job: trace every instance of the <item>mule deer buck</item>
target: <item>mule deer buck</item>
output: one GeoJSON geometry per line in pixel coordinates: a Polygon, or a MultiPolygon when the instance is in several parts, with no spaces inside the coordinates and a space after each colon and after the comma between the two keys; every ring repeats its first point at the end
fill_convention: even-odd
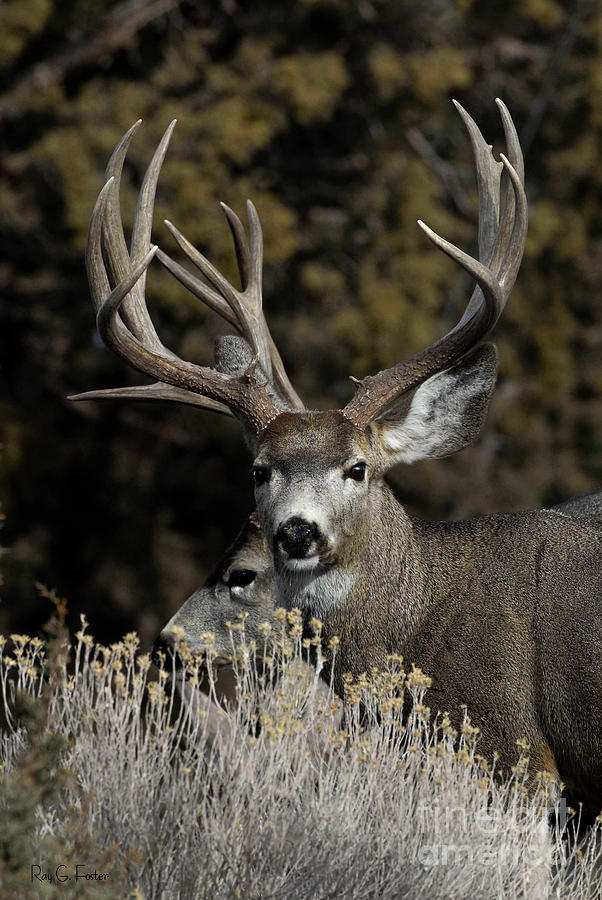
{"type": "MultiPolygon", "coordinates": [[[[481,749],[488,757],[497,751],[503,768],[515,762],[517,739],[529,740],[533,767],[558,772],[571,802],[582,800],[590,817],[602,808],[602,680],[600,676],[602,617],[601,573],[602,525],[547,511],[488,516],[461,522],[424,522],[410,517],[383,481],[386,471],[398,463],[445,456],[470,444],[480,432],[496,381],[497,355],[493,344],[483,343],[499,319],[518,272],[528,228],[522,157],[514,125],[504,105],[498,100],[509,153],[497,163],[474,122],[458,104],[473,147],[479,196],[478,259],[472,258],[419,223],[432,242],[471,274],[477,285],[457,326],[416,356],[356,383],[356,394],[343,410],[305,411],[283,375],[261,311],[261,229],[255,208],[249,203],[250,248],[240,219],[225,209],[234,238],[243,290],[238,292],[173,226],[167,225],[182,249],[210,283],[210,288],[149,244],[152,194],[169,135],[164,138],[145,178],[129,256],[118,217],[118,175],[112,174],[99,197],[90,226],[87,260],[99,331],[106,343],[133,366],[158,380],[155,385],[77,396],[150,396],[189,402],[235,415],[254,454],[253,472],[257,512],[274,564],[278,601],[324,620],[326,638],[337,634],[341,641],[333,678],[340,692],[343,675],[383,666],[388,652],[400,652],[434,678],[429,703],[454,715],[464,703],[482,730],[481,749]],[[232,323],[242,335],[218,346],[215,368],[199,367],[176,357],[159,342],[144,306],[144,274],[155,252],[175,276],[232,323]]],[[[129,136],[115,152],[112,165],[120,171],[129,136]]]]}

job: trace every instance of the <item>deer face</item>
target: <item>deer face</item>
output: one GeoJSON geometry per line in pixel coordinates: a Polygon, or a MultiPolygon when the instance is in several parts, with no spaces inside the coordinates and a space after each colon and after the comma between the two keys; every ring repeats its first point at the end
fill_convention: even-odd
{"type": "Polygon", "coordinates": [[[193,593],[162,630],[154,649],[167,654],[183,640],[194,654],[201,651],[203,633],[213,633],[214,647],[218,655],[214,665],[226,664],[233,651],[232,641],[238,636],[228,628],[228,622],[235,624],[242,614],[245,618],[245,640],[260,643],[262,639],[259,626],[267,621],[276,626],[276,601],[273,563],[262,532],[253,515],[246,523],[233,544],[218,564],[203,586],[193,593]]]}
{"type": "Polygon", "coordinates": [[[493,345],[484,345],[466,356],[461,363],[429,378],[388,410],[384,416],[371,422],[363,429],[352,423],[343,411],[282,413],[265,429],[258,442],[253,468],[257,512],[267,539],[272,544],[276,573],[319,573],[348,562],[347,548],[353,544],[353,557],[358,558],[358,543],[371,527],[378,526],[378,499],[383,473],[397,463],[443,457],[468,445],[477,437],[486,415],[496,378],[497,356],[493,345]]]}
{"type": "Polygon", "coordinates": [[[339,411],[324,412],[282,413],[266,428],[258,444],[253,467],[257,511],[267,538],[272,546],[277,570],[291,573],[324,569],[337,563],[349,537],[356,533],[367,510],[372,480],[377,474],[375,449],[369,432],[358,429],[339,411]]]}

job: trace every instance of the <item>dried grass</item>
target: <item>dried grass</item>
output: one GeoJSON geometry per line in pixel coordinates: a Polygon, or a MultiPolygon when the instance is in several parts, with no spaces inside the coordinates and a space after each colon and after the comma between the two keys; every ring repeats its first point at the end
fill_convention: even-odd
{"type": "Polygon", "coordinates": [[[0,861],[0,892],[8,896],[49,896],[48,889],[30,880],[29,861],[52,873],[62,863],[110,873],[106,885],[71,881],[55,887],[59,896],[119,896],[134,890],[145,898],[385,898],[533,898],[602,895],[599,826],[579,848],[548,827],[548,812],[558,789],[548,775],[538,775],[534,792],[529,792],[528,747],[511,777],[502,781],[478,752],[478,732],[467,717],[458,735],[445,717],[433,720],[426,707],[428,680],[419,670],[405,672],[399,657],[391,657],[388,670],[348,681],[345,705],[320,682],[321,651],[316,623],[317,670],[304,662],[309,649],[293,611],[278,630],[265,627],[263,648],[244,643],[236,650],[237,702],[225,711],[198,690],[201,663],[212,673],[212,641],[207,634],[202,660],[180,647],[187,678],[174,669],[151,681],[149,656],[140,655],[134,633],[108,648],[95,643],[82,626],[71,649],[55,639],[49,649],[36,639],[16,636],[0,647],[0,682],[6,722],[0,741],[0,803],[4,823],[0,861]],[[32,759],[35,771],[54,768],[68,774],[54,793],[31,791],[32,759]],[[28,795],[33,817],[26,850],[14,819],[28,795]],[[22,712],[25,698],[45,712],[38,733],[22,712]],[[6,863],[14,854],[18,832],[21,866],[6,863]],[[61,739],[50,750],[40,734],[61,739]],[[257,650],[266,662],[256,663],[257,650]]]}

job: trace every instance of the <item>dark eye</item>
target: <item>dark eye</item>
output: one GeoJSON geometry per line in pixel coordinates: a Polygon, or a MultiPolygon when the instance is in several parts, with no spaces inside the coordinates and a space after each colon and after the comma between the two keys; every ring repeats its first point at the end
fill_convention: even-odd
{"type": "Polygon", "coordinates": [[[239,570],[234,570],[231,572],[227,583],[228,587],[244,587],[250,585],[255,579],[257,574],[254,570],[241,569],[239,570]]]}
{"type": "Polygon", "coordinates": [[[257,466],[253,468],[253,475],[254,481],[257,486],[261,486],[269,480],[270,476],[270,469],[265,466],[257,466]]]}
{"type": "Polygon", "coordinates": [[[351,467],[346,474],[346,476],[356,481],[360,482],[364,480],[367,466],[367,464],[363,462],[360,462],[351,467]]]}

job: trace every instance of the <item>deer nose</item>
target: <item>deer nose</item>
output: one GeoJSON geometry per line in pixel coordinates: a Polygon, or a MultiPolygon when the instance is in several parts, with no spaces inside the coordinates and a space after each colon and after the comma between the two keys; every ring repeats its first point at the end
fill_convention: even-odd
{"type": "Polygon", "coordinates": [[[299,559],[303,558],[307,555],[313,541],[317,539],[319,535],[318,526],[314,523],[309,523],[299,517],[293,517],[279,527],[276,536],[276,541],[282,548],[289,557],[299,559]]]}
{"type": "Polygon", "coordinates": [[[153,664],[158,668],[171,669],[175,658],[176,668],[180,664],[178,656],[173,653],[173,645],[160,634],[153,644],[151,652],[151,657],[153,664]]]}

